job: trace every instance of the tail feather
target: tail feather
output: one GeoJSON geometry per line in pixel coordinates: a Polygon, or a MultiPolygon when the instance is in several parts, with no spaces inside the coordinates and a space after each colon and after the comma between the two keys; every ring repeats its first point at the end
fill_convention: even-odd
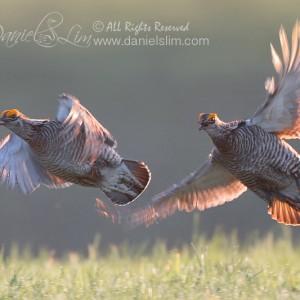
{"type": "Polygon", "coordinates": [[[151,178],[151,174],[147,166],[144,162],[139,162],[131,160],[123,160],[123,161],[127,167],[136,179],[141,183],[143,187],[141,191],[141,192],[147,187],[149,183],[151,178]]]}
{"type": "Polygon", "coordinates": [[[131,202],[141,195],[143,191],[147,188],[151,178],[151,174],[146,164],[142,162],[140,162],[129,160],[124,160],[119,170],[123,172],[125,171],[125,175],[119,178],[119,182],[115,186],[114,188],[104,189],[103,191],[111,201],[115,204],[119,205],[123,205],[127,204],[131,202]]]}
{"type": "Polygon", "coordinates": [[[270,214],[272,218],[273,219],[277,221],[278,223],[282,223],[286,225],[299,226],[300,224],[300,211],[298,208],[294,207],[288,203],[277,199],[273,199],[268,209],[268,214],[270,214]]]}

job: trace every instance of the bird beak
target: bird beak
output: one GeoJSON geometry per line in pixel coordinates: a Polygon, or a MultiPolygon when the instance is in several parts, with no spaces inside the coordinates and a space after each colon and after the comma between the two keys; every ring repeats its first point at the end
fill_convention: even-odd
{"type": "MultiPolygon", "coordinates": [[[[202,123],[199,121],[198,122],[199,127],[199,131],[204,129],[202,128],[204,127],[202,123]]],[[[1,123],[0,122],[0,124],[1,124],[1,123]]]]}
{"type": "Polygon", "coordinates": [[[207,116],[209,115],[206,114],[201,114],[200,116],[199,114],[199,119],[198,123],[199,127],[199,130],[203,130],[204,128],[204,127],[208,126],[207,120],[207,116]]]}
{"type": "Polygon", "coordinates": [[[199,120],[198,125],[199,123],[199,131],[203,130],[204,128],[208,126],[208,124],[203,122],[202,124],[199,120]]]}

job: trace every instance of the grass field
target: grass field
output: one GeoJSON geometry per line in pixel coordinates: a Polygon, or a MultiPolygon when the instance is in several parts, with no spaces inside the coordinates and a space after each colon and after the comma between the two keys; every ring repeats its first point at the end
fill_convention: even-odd
{"type": "Polygon", "coordinates": [[[112,246],[105,254],[98,250],[99,239],[96,239],[94,244],[88,247],[88,257],[84,258],[75,253],[69,253],[64,258],[56,259],[46,252],[41,253],[38,257],[34,258],[28,252],[18,253],[15,247],[8,258],[2,260],[0,264],[0,299],[300,299],[300,245],[293,245],[288,230],[280,238],[276,239],[270,234],[261,239],[249,238],[243,247],[239,246],[235,235],[228,236],[217,232],[211,240],[200,237],[194,237],[192,243],[185,246],[181,249],[168,249],[163,241],[159,241],[155,244],[152,251],[148,255],[143,247],[139,249],[126,246],[118,247],[112,246]]]}

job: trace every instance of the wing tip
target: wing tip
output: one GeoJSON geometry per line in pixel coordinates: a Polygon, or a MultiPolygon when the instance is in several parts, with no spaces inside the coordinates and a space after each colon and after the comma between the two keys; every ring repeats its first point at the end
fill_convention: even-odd
{"type": "Polygon", "coordinates": [[[146,206],[142,206],[142,208],[133,208],[127,205],[119,206],[121,205],[115,205],[109,202],[104,201],[96,197],[96,202],[97,212],[105,218],[114,224],[116,224],[124,226],[124,229],[129,230],[133,229],[143,224],[147,227],[156,222],[158,218],[155,214],[155,211],[150,208],[152,207],[146,206]]]}
{"type": "Polygon", "coordinates": [[[58,100],[69,100],[77,102],[80,102],[78,98],[77,98],[71,94],[64,92],[58,95],[58,100]]]}
{"type": "Polygon", "coordinates": [[[56,116],[56,120],[63,122],[66,120],[69,115],[71,111],[74,106],[80,104],[80,101],[74,96],[70,94],[66,93],[62,93],[58,95],[58,99],[59,105],[58,110],[56,116]]]}
{"type": "Polygon", "coordinates": [[[104,217],[105,218],[109,220],[113,223],[119,223],[120,225],[121,221],[120,218],[118,216],[117,210],[110,205],[108,205],[102,200],[98,198],[96,198],[96,205],[98,213],[104,217]]]}
{"type": "Polygon", "coordinates": [[[296,63],[299,59],[300,52],[299,45],[300,28],[298,18],[293,27],[291,45],[291,52],[289,43],[286,31],[283,25],[280,26],[279,33],[279,37],[282,53],[283,62],[280,57],[276,51],[272,43],[270,43],[271,53],[273,65],[276,72],[282,77],[286,73],[298,69],[299,63],[296,63]]]}

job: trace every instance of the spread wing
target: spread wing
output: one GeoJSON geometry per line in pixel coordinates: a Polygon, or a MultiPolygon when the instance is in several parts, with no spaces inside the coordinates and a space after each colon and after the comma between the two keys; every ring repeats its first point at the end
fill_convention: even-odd
{"type": "Polygon", "coordinates": [[[43,184],[51,188],[61,188],[70,186],[71,184],[45,171],[36,159],[34,154],[27,143],[19,137],[13,133],[9,133],[0,143],[0,183],[6,182],[8,188],[11,189],[18,186],[22,193],[26,194],[32,192],[42,184],[43,184]]]}
{"type": "Polygon", "coordinates": [[[79,158],[82,161],[88,158],[91,159],[99,157],[102,145],[104,144],[113,148],[117,147],[117,142],[107,129],[102,126],[86,108],[81,105],[78,99],[71,95],[63,93],[65,94],[60,95],[58,99],[60,103],[56,117],[56,120],[66,125],[60,134],[65,138],[64,142],[72,144],[74,140],[82,142],[79,146],[77,143],[77,153],[80,153],[79,158]]]}
{"type": "Polygon", "coordinates": [[[194,172],[185,178],[179,183],[172,186],[165,191],[155,196],[143,207],[133,209],[131,205],[114,207],[105,203],[101,200],[97,199],[97,204],[100,213],[114,222],[121,223],[128,223],[134,226],[144,223],[151,224],[159,218],[165,218],[173,213],[177,210],[190,211],[197,209],[202,211],[208,208],[223,204],[236,198],[248,189],[226,169],[216,162],[209,159],[194,172]]]}
{"type": "Polygon", "coordinates": [[[250,124],[258,125],[268,132],[273,133],[282,138],[291,139],[296,138],[300,138],[300,55],[299,40],[300,32],[298,20],[294,27],[292,35],[292,47],[290,51],[286,33],[283,27],[280,28],[279,34],[283,57],[283,62],[271,44],[272,60],[275,69],[278,74],[278,82],[275,82],[274,77],[267,79],[265,87],[268,93],[268,96],[266,100],[257,110],[250,120],[250,124]]]}

